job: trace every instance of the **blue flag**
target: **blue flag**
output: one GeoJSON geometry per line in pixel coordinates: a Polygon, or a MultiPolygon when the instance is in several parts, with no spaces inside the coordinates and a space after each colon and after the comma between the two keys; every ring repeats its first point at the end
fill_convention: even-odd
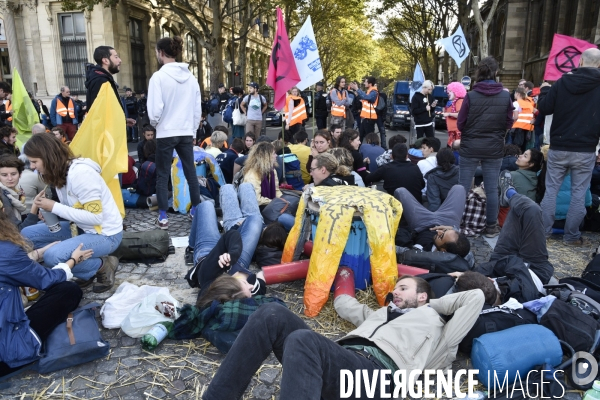
{"type": "Polygon", "coordinates": [[[419,62],[418,62],[416,66],[412,81],[410,85],[410,92],[409,101],[411,101],[414,94],[415,93],[421,90],[423,84],[425,80],[424,74],[419,62]]]}

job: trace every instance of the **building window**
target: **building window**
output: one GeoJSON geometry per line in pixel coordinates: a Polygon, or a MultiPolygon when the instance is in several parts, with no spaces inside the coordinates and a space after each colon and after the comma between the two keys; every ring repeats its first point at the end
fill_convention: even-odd
{"type": "Polygon", "coordinates": [[[88,61],[86,43],[85,22],[83,13],[71,13],[67,14],[59,14],[60,36],[60,41],[62,60],[64,79],[64,83],[58,86],[68,86],[72,94],[84,94],[86,90],[85,87],[85,65],[88,61]]]}
{"type": "Polygon", "coordinates": [[[161,29],[161,38],[167,37],[171,37],[171,33],[169,29],[165,26],[162,26],[161,29]]]}
{"type": "Polygon", "coordinates": [[[198,64],[198,60],[197,43],[191,34],[186,34],[185,53],[185,60],[189,65],[189,70],[196,78],[197,81],[199,77],[198,64]]]}
{"type": "Polygon", "coordinates": [[[142,22],[143,21],[131,18],[129,22],[130,32],[131,55],[133,84],[132,85],[135,92],[146,90],[146,72],[145,51],[145,47],[142,36],[142,22]]]}

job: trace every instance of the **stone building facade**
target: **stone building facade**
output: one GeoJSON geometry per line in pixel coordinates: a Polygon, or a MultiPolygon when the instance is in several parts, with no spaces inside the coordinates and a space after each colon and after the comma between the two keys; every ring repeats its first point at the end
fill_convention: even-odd
{"type": "MultiPolygon", "coordinates": [[[[121,87],[131,87],[137,92],[147,89],[149,79],[158,67],[154,50],[157,40],[165,36],[180,35],[185,42],[181,61],[189,63],[191,72],[196,76],[204,95],[208,95],[211,72],[206,61],[206,53],[194,36],[176,16],[156,12],[150,8],[148,0],[122,0],[113,8],[104,8],[98,5],[91,11],[63,11],[60,2],[45,0],[0,0],[0,77],[4,80],[11,81],[13,68],[17,68],[27,89],[33,92],[36,98],[50,98],[59,93],[61,85],[69,86],[72,94],[85,94],[85,63],[93,63],[93,50],[100,45],[109,45],[116,49],[122,60],[121,71],[114,77],[121,87]]],[[[273,32],[273,21],[262,21],[258,18],[249,35],[246,50],[247,64],[245,76],[234,77],[235,71],[231,71],[232,46],[231,35],[231,21],[224,21],[224,58],[225,70],[220,80],[227,86],[233,86],[233,78],[238,85],[255,80],[262,85],[266,78],[273,32]]],[[[239,42],[234,42],[235,64],[239,66],[239,42]]]]}
{"type": "MultiPolygon", "coordinates": [[[[596,0],[500,0],[496,13],[488,31],[489,53],[499,61],[500,66],[499,77],[506,87],[516,87],[521,78],[531,81],[537,86],[542,83],[546,64],[552,43],[553,35],[557,33],[578,38],[599,45],[600,41],[600,1],[596,0]]],[[[479,57],[478,42],[478,32],[474,23],[471,23],[466,31],[467,39],[471,46],[472,56],[468,58],[467,67],[469,75],[474,76],[476,64],[473,55],[479,57]]],[[[482,8],[482,14],[484,18],[489,10],[489,3],[482,8]]]]}

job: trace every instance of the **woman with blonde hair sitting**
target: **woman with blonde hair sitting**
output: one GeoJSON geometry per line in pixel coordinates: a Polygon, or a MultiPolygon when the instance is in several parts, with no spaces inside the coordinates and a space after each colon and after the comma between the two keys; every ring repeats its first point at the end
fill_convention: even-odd
{"type": "Polygon", "coordinates": [[[275,169],[277,165],[277,157],[274,146],[270,143],[266,142],[261,142],[252,146],[251,150],[242,170],[243,180],[245,182],[251,183],[255,192],[259,207],[262,208],[267,205],[276,197],[281,197],[282,194],[279,188],[279,183],[275,169]]]}
{"type": "Polygon", "coordinates": [[[338,147],[327,151],[334,156],[337,160],[339,164],[338,168],[335,173],[337,177],[345,181],[349,185],[354,185],[358,186],[365,187],[364,181],[360,175],[355,172],[352,168],[354,161],[354,159],[350,151],[342,147],[338,147]]]}

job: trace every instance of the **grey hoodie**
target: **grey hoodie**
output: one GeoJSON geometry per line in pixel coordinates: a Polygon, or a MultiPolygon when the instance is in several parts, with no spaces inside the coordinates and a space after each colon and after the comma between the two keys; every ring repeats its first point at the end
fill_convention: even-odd
{"type": "Polygon", "coordinates": [[[156,127],[156,139],[171,137],[188,136],[195,136],[201,119],[201,99],[199,85],[197,81],[188,69],[188,64],[174,62],[163,65],[150,79],[147,104],[148,115],[151,125],[156,127]]]}

